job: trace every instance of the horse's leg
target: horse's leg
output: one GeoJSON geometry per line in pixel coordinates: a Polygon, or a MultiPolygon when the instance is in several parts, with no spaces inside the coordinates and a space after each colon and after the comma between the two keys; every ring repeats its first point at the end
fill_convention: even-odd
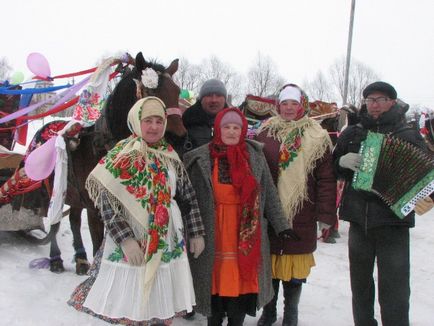
{"type": "Polygon", "coordinates": [[[74,258],[76,265],[76,274],[81,275],[85,275],[88,270],[90,265],[88,261],[85,249],[83,243],[81,233],[81,214],[82,208],[75,207],[71,207],[69,217],[71,230],[73,235],[73,245],[75,252],[74,258]]]}
{"type": "Polygon", "coordinates": [[[51,228],[56,228],[55,233],[55,234],[51,240],[50,245],[50,271],[54,273],[61,273],[65,271],[63,264],[63,260],[61,258],[61,254],[57,241],[57,234],[59,230],[60,222],[56,224],[51,226],[51,228]]]}
{"type": "Polygon", "coordinates": [[[93,207],[87,207],[87,212],[89,229],[91,236],[93,247],[93,255],[95,256],[96,253],[100,247],[103,241],[104,233],[104,225],[99,215],[98,210],[97,210],[93,207]]]}

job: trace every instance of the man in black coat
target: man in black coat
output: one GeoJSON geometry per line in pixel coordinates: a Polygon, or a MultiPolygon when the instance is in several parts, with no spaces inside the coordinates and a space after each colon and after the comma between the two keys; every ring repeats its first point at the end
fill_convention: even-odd
{"type": "MultiPolygon", "coordinates": [[[[371,326],[378,325],[374,317],[375,284],[373,274],[375,260],[377,260],[379,301],[381,308],[381,317],[383,326],[409,326],[409,298],[410,294],[409,275],[410,271],[409,250],[409,228],[414,226],[414,211],[401,220],[392,211],[378,196],[370,193],[354,190],[351,185],[354,172],[358,170],[361,162],[361,156],[358,152],[362,141],[366,138],[368,131],[389,134],[407,141],[420,148],[426,148],[423,139],[417,130],[411,128],[406,124],[405,113],[408,109],[408,105],[397,99],[397,93],[393,86],[384,82],[376,82],[367,86],[363,91],[364,103],[360,111],[360,122],[345,129],[338,139],[333,155],[335,168],[338,177],[345,180],[346,184],[339,210],[340,218],[350,222],[349,237],[349,255],[353,313],[354,322],[356,326],[371,326]]],[[[431,207],[432,200],[428,197],[428,207],[421,209],[420,203],[416,208],[417,213],[423,213],[431,207]]]]}
{"type": "Polygon", "coordinates": [[[210,142],[212,138],[214,122],[215,117],[222,109],[227,107],[227,91],[224,84],[220,80],[214,79],[210,79],[205,82],[200,89],[198,101],[184,112],[183,117],[183,122],[188,132],[188,140],[189,146],[184,151],[188,151],[210,142]]]}

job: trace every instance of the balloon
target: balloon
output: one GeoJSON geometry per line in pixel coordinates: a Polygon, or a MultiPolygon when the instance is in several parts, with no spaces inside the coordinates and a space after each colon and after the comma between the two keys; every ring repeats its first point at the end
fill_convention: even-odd
{"type": "Polygon", "coordinates": [[[30,71],[37,76],[45,78],[49,77],[51,75],[51,71],[47,60],[42,54],[35,52],[30,54],[29,54],[27,58],[27,65],[30,71]]]}
{"type": "Polygon", "coordinates": [[[187,99],[189,95],[189,94],[188,90],[182,89],[180,95],[181,98],[183,99],[187,99]]]}
{"type": "Polygon", "coordinates": [[[23,82],[24,80],[24,74],[22,73],[23,72],[18,71],[14,72],[10,79],[11,84],[19,84],[23,82]]]}
{"type": "Polygon", "coordinates": [[[55,167],[56,159],[56,154],[55,143],[57,136],[51,138],[42,145],[31,152],[27,158],[25,164],[25,170],[26,174],[30,179],[39,181],[44,179],[48,177],[53,171],[55,167]]]}

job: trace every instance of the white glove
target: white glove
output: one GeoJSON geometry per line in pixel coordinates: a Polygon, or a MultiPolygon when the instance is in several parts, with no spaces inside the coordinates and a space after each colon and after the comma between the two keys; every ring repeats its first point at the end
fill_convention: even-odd
{"type": "Polygon", "coordinates": [[[143,251],[136,240],[132,238],[126,238],[121,244],[121,248],[126,257],[129,264],[134,266],[138,266],[142,264],[144,260],[144,253],[143,251]]]}
{"type": "Polygon", "coordinates": [[[418,215],[422,215],[426,213],[431,210],[434,206],[434,203],[431,197],[430,198],[429,196],[422,199],[419,199],[416,203],[414,210],[418,215]]]}
{"type": "Polygon", "coordinates": [[[203,251],[205,247],[205,243],[204,238],[203,236],[200,236],[192,238],[189,240],[190,246],[190,251],[194,256],[194,258],[198,258],[199,256],[203,251]]]}
{"type": "Polygon", "coordinates": [[[351,170],[355,171],[355,172],[359,170],[361,164],[362,158],[361,154],[355,153],[350,152],[342,156],[339,160],[339,165],[343,168],[351,169],[351,170]]]}

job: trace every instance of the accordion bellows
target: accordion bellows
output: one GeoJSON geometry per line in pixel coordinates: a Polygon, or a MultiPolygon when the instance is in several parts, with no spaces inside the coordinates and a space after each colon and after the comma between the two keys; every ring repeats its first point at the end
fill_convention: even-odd
{"type": "Polygon", "coordinates": [[[355,190],[362,190],[374,193],[382,199],[401,220],[413,210],[417,200],[430,195],[434,190],[434,157],[409,143],[396,137],[372,132],[368,132],[367,138],[363,141],[359,152],[362,156],[362,161],[359,171],[354,174],[352,185],[355,190]]]}

